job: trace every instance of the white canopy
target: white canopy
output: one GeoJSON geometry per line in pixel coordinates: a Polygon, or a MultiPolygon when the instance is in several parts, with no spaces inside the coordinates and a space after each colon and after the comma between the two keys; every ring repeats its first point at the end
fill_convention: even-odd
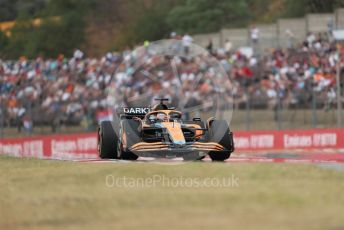
{"type": "Polygon", "coordinates": [[[344,30],[334,30],[333,33],[334,39],[338,41],[344,41],[344,30]]]}

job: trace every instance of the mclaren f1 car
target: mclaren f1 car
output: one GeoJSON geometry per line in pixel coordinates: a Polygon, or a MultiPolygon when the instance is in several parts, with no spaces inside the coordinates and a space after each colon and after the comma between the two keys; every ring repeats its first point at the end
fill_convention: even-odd
{"type": "Polygon", "coordinates": [[[214,161],[223,161],[229,158],[234,149],[233,135],[229,128],[229,124],[224,120],[217,120],[213,118],[203,121],[199,118],[195,118],[190,121],[186,121],[182,119],[183,115],[181,112],[169,107],[165,104],[166,99],[156,99],[161,102],[152,108],[124,108],[123,112],[117,122],[103,121],[100,125],[98,131],[98,150],[100,158],[105,159],[114,159],[135,160],[139,157],[170,158],[182,158],[185,160],[198,160],[202,159],[208,155],[214,161]]]}

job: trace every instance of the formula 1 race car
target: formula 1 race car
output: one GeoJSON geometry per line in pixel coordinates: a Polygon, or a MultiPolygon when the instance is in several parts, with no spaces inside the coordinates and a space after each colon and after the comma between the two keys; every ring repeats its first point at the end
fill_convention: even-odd
{"type": "Polygon", "coordinates": [[[233,135],[229,128],[229,124],[224,120],[218,120],[211,118],[204,122],[199,118],[195,118],[191,121],[182,121],[182,113],[173,109],[163,103],[169,99],[155,99],[161,102],[152,109],[148,108],[125,108],[122,113],[118,122],[104,121],[100,124],[98,131],[98,150],[100,158],[105,159],[114,159],[135,160],[139,157],[170,158],[177,158],[181,157],[185,160],[199,160],[208,155],[214,161],[223,161],[229,158],[234,149],[233,135]]]}

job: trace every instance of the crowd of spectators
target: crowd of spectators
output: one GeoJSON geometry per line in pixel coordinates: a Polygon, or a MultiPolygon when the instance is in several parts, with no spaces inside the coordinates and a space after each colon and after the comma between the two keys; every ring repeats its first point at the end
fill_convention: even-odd
{"type": "MultiPolygon", "coordinates": [[[[239,101],[247,100],[244,95],[250,95],[252,103],[258,106],[262,103],[267,102],[269,108],[276,108],[279,102],[281,107],[306,107],[311,104],[313,97],[318,104],[326,109],[334,105],[336,97],[336,85],[337,63],[344,60],[339,60],[344,54],[344,49],[337,47],[336,43],[329,40],[326,34],[314,34],[310,33],[303,43],[292,49],[272,49],[267,51],[259,57],[255,56],[246,56],[238,52],[225,57],[224,65],[225,65],[236,86],[234,90],[239,101]]],[[[219,54],[217,58],[221,58],[222,54],[219,54]]]]}
{"type": "Polygon", "coordinates": [[[249,101],[251,108],[302,107],[308,107],[314,95],[323,109],[328,109],[333,106],[336,98],[336,65],[340,56],[344,57],[344,50],[340,49],[323,34],[309,34],[303,43],[292,49],[272,49],[260,55],[240,49],[234,50],[230,40],[226,40],[223,48],[214,49],[211,42],[206,47],[219,62],[224,69],[218,69],[212,63],[210,56],[204,55],[197,58],[188,58],[193,41],[192,37],[188,35],[180,38],[185,58],[166,57],[150,55],[150,43],[145,42],[143,52],[133,52],[128,49],[120,53],[108,53],[100,58],[89,58],[81,50],[75,50],[73,58],[66,58],[62,55],[55,59],[44,59],[28,60],[24,57],[14,61],[0,60],[0,87],[1,121],[4,126],[17,125],[19,129],[32,130],[33,125],[50,124],[54,130],[62,125],[77,125],[82,124],[91,129],[93,125],[110,115],[107,109],[116,103],[116,98],[122,98],[128,104],[136,98],[153,98],[157,96],[167,96],[174,100],[179,97],[179,101],[174,104],[189,107],[205,104],[211,104],[214,93],[221,96],[228,103],[239,109],[249,101]],[[224,76],[230,79],[223,84],[224,76]],[[138,66],[137,59],[140,57],[142,61],[138,66]]]}

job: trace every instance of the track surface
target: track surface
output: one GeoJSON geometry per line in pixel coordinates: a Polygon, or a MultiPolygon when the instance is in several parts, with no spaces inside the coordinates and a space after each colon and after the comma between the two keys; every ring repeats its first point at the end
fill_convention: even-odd
{"type": "MultiPolygon", "coordinates": [[[[226,163],[246,162],[277,163],[339,163],[344,164],[344,150],[340,149],[338,150],[328,149],[324,150],[303,151],[283,152],[245,153],[234,153],[231,158],[224,162],[226,163]]],[[[165,159],[143,158],[139,158],[136,162],[147,162],[170,163],[174,163],[183,162],[183,159],[165,159]]],[[[83,162],[108,163],[123,162],[127,161],[115,160],[87,159],[83,159],[81,160],[76,160],[74,161],[83,162]]],[[[207,158],[202,161],[211,161],[207,158]]]]}

